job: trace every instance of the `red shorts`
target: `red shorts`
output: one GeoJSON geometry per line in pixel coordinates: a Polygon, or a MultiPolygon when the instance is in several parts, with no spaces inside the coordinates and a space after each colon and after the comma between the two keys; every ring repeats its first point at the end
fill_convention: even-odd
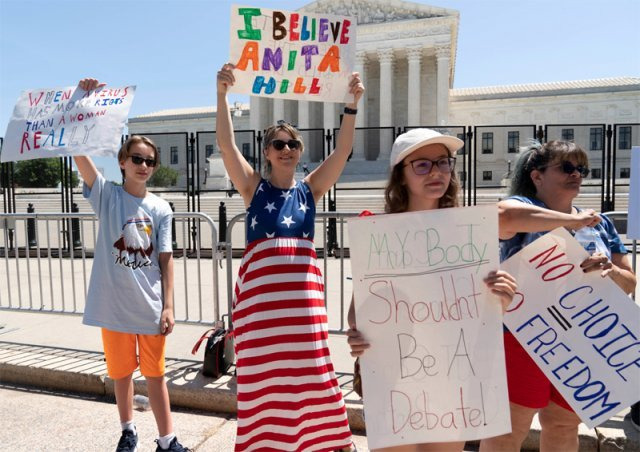
{"type": "Polygon", "coordinates": [[[568,410],[573,411],[569,405],[516,339],[510,332],[504,331],[504,343],[509,396],[510,402],[529,408],[539,409],[547,406],[550,401],[568,410]]]}
{"type": "Polygon", "coordinates": [[[120,379],[131,375],[139,365],[141,374],[146,377],[159,377],[164,376],[164,368],[165,358],[164,353],[166,336],[160,335],[140,335],[118,332],[102,328],[102,337],[107,369],[109,377],[113,379],[120,379]]]}

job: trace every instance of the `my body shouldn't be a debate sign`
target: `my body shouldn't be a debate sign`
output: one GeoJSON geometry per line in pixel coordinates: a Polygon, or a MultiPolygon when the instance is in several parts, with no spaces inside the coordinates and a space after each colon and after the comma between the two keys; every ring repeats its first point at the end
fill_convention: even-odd
{"type": "Polygon", "coordinates": [[[323,14],[311,14],[232,5],[230,35],[230,60],[236,67],[234,74],[236,81],[229,91],[239,93],[285,99],[333,102],[351,102],[354,96],[349,93],[349,79],[354,67],[356,42],[356,19],[323,14]]]}
{"type": "Polygon", "coordinates": [[[357,326],[372,347],[362,356],[361,365],[368,441],[371,449],[404,444],[468,440],[499,435],[510,431],[509,406],[504,358],[501,307],[499,300],[489,292],[483,280],[488,273],[499,268],[497,207],[483,206],[354,218],[349,220],[349,230],[357,326]]]}
{"type": "Polygon", "coordinates": [[[6,132],[1,155],[1,162],[74,155],[114,156],[119,148],[122,133],[135,91],[135,86],[116,88],[104,87],[88,92],[76,87],[28,90],[23,92],[17,102],[6,132]]]}
{"type": "Polygon", "coordinates": [[[504,318],[504,322],[517,339],[586,425],[591,429],[640,399],[640,308],[609,278],[602,278],[599,272],[584,273],[579,265],[588,255],[576,240],[562,227],[537,239],[502,264],[502,268],[518,277],[518,292],[504,318]]]}

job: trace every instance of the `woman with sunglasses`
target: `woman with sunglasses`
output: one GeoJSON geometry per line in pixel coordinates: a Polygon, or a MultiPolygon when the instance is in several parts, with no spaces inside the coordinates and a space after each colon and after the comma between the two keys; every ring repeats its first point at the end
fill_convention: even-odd
{"type": "MultiPolygon", "coordinates": [[[[458,206],[458,192],[460,186],[454,170],[456,159],[453,155],[464,145],[463,141],[455,137],[443,135],[431,129],[413,129],[397,137],[393,145],[390,160],[391,172],[385,191],[385,212],[389,214],[432,210],[458,206]]],[[[483,280],[492,293],[498,296],[502,304],[503,310],[510,304],[517,286],[514,278],[506,272],[498,271],[489,273],[483,280]]],[[[352,356],[359,357],[371,346],[357,329],[353,299],[348,314],[349,329],[347,334],[352,356]]],[[[434,451],[462,451],[465,441],[460,442],[412,444],[381,449],[386,452],[434,451]]]]}
{"type": "Polygon", "coordinates": [[[227,96],[228,89],[234,82],[233,65],[225,64],[217,75],[217,110],[216,133],[224,164],[231,180],[243,198],[247,211],[247,246],[240,266],[233,309],[233,322],[237,354],[238,423],[235,450],[271,450],[294,451],[350,450],[352,442],[344,403],[329,354],[327,316],[324,304],[324,290],[322,274],[317,265],[313,241],[316,204],[339,178],[352,148],[354,138],[356,106],[365,89],[356,72],[349,83],[355,101],[347,105],[334,151],[316,169],[299,181],[293,179],[304,148],[299,132],[284,121],[265,130],[263,150],[266,165],[263,176],[245,160],[235,143],[227,96]]]}
{"type": "MultiPolygon", "coordinates": [[[[609,277],[628,294],[634,291],[636,282],[625,248],[612,223],[606,216],[598,215],[592,210],[583,210],[572,205],[573,200],[578,196],[583,179],[589,174],[587,153],[573,142],[561,141],[552,141],[543,145],[535,144],[522,153],[516,164],[510,190],[510,196],[498,204],[500,210],[499,227],[501,261],[506,259],[548,231],[560,227],[576,230],[590,238],[586,247],[597,251],[580,264],[585,272],[600,271],[603,277],[609,277]]],[[[512,433],[481,441],[481,451],[519,451],[522,443],[528,434],[533,416],[538,413],[541,426],[540,451],[577,451],[579,418],[510,332],[505,331],[504,338],[511,413],[512,433]]]]}

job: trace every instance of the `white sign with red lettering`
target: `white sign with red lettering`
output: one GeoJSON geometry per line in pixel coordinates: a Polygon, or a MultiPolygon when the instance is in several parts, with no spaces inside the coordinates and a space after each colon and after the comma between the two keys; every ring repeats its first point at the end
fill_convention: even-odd
{"type": "Polygon", "coordinates": [[[488,273],[499,268],[497,206],[482,206],[365,217],[348,219],[357,326],[372,347],[362,355],[361,364],[368,443],[371,449],[407,444],[471,440],[494,436],[510,432],[510,419],[503,345],[502,312],[499,300],[489,292],[483,280],[488,273]]]}
{"type": "Polygon", "coordinates": [[[0,157],[2,162],[75,155],[115,156],[119,148],[122,134],[135,92],[135,86],[116,88],[105,87],[88,92],[76,87],[28,90],[23,92],[17,102],[6,132],[0,157]]]}
{"type": "Polygon", "coordinates": [[[519,294],[513,301],[504,317],[505,324],[589,429],[598,425],[640,399],[640,308],[608,277],[603,278],[598,271],[584,274],[579,264],[589,256],[579,243],[562,227],[537,239],[504,262],[501,267],[517,277],[519,294]]]}

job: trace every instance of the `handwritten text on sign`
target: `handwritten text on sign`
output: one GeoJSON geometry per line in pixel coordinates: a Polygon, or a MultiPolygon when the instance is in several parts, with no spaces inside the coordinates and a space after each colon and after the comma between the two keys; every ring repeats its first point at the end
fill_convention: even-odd
{"type": "Polygon", "coordinates": [[[302,13],[232,5],[231,16],[230,59],[236,66],[234,73],[236,81],[231,91],[240,93],[286,99],[338,102],[351,102],[354,96],[349,93],[348,85],[355,58],[355,38],[356,18],[302,13]]]}
{"type": "Polygon", "coordinates": [[[17,102],[6,133],[1,158],[2,162],[71,155],[86,155],[113,156],[118,150],[123,129],[134,96],[135,85],[121,88],[104,88],[88,92],[76,87],[29,90],[23,92],[17,102]]]}
{"type": "Polygon", "coordinates": [[[371,449],[405,444],[476,439],[510,432],[509,407],[504,359],[500,302],[486,289],[483,279],[490,271],[499,268],[496,206],[484,206],[368,217],[349,219],[349,228],[357,326],[372,346],[362,357],[362,372],[368,439],[371,449]]]}
{"type": "Polygon", "coordinates": [[[520,295],[514,299],[503,321],[536,363],[588,427],[594,427],[640,399],[640,308],[609,278],[602,278],[599,272],[584,273],[579,264],[587,257],[587,253],[567,231],[561,227],[539,238],[503,263],[503,268],[518,277],[520,295]]]}

